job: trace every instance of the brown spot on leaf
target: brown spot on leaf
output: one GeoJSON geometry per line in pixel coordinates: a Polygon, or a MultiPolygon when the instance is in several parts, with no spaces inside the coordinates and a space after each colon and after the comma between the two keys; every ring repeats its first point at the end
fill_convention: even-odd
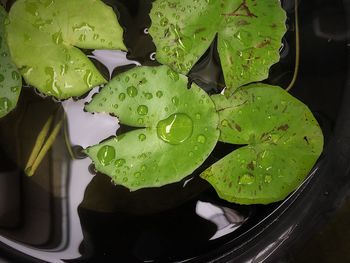
{"type": "Polygon", "coordinates": [[[278,127],[278,130],[285,131],[287,131],[289,129],[289,125],[287,124],[283,124],[285,125],[280,125],[282,126],[278,127]]]}
{"type": "Polygon", "coordinates": [[[239,132],[243,131],[242,130],[242,128],[237,124],[235,124],[235,129],[239,132]]]}
{"type": "Polygon", "coordinates": [[[256,45],[256,48],[261,48],[265,47],[270,44],[271,44],[271,40],[269,39],[264,39],[264,40],[256,45]]]}
{"type": "Polygon", "coordinates": [[[252,161],[251,162],[247,164],[247,169],[249,169],[253,171],[255,168],[255,167],[252,161]]]}

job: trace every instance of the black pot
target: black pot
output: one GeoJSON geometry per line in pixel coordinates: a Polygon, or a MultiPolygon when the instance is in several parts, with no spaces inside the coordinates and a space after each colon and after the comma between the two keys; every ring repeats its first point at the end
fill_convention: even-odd
{"type": "MultiPolygon", "coordinates": [[[[301,61],[298,79],[291,93],[310,107],[320,124],[325,136],[325,146],[323,154],[303,184],[284,201],[268,205],[241,206],[222,201],[208,184],[195,176],[200,170],[182,182],[157,189],[148,189],[130,193],[124,188],[111,185],[109,179],[101,174],[89,173],[87,167],[90,162],[86,159],[71,161],[64,146],[64,131],[60,136],[38,171],[38,176],[27,178],[21,168],[36,135],[49,115],[61,106],[49,98],[41,98],[30,89],[24,89],[17,109],[0,122],[0,250],[3,257],[11,262],[74,262],[325,262],[350,261],[348,250],[343,244],[349,244],[349,208],[347,200],[350,183],[350,92],[348,61],[350,0],[309,0],[299,2],[301,61]],[[88,186],[82,188],[79,197],[75,188],[80,183],[88,186]]],[[[157,64],[149,56],[155,49],[149,36],[143,32],[150,22],[147,15],[151,6],[151,1],[134,0],[104,1],[120,11],[120,21],[126,28],[126,43],[130,50],[128,58],[149,65],[157,64]]],[[[293,74],[295,50],[294,1],[284,0],[283,4],[288,14],[289,29],[284,40],[285,46],[281,53],[282,60],[271,68],[269,83],[287,86],[293,74]]],[[[218,69],[215,49],[211,48],[191,72],[190,77],[211,92],[217,92],[221,87],[212,83],[222,83],[222,72],[218,69]],[[204,76],[209,66],[212,70],[210,78],[204,76]]],[[[219,143],[207,165],[231,151],[231,147],[219,143]]],[[[103,73],[106,69],[98,61],[94,61],[103,73]]],[[[126,70],[128,66],[114,70],[114,74],[126,70]]],[[[13,1],[5,1],[8,8],[13,1]]]]}

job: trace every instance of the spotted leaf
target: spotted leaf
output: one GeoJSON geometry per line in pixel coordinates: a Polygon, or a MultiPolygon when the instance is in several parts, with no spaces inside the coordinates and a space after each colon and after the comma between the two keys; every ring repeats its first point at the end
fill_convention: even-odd
{"type": "Polygon", "coordinates": [[[221,141],[229,143],[245,145],[222,159],[203,172],[201,176],[212,184],[221,198],[229,201],[243,204],[266,203],[282,200],[301,183],[317,160],[323,148],[323,137],[321,129],[309,109],[301,102],[279,87],[262,84],[252,84],[229,97],[222,95],[216,95],[212,96],[219,114],[220,119],[221,141]]]}
{"type": "Polygon", "coordinates": [[[227,87],[235,90],[240,86],[267,78],[269,67],[279,60],[279,50],[281,46],[281,39],[286,30],[285,23],[286,17],[279,0],[266,0],[262,1],[250,0],[159,0],[155,0],[151,12],[152,25],[149,30],[157,47],[156,59],[160,62],[170,66],[176,71],[186,74],[205,52],[213,41],[217,34],[218,40],[218,51],[227,87]]]}

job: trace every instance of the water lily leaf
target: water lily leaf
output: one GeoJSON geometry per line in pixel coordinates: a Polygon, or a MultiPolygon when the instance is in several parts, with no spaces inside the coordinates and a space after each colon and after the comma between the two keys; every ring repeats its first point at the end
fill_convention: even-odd
{"type": "Polygon", "coordinates": [[[191,173],[204,162],[213,149],[219,137],[218,122],[218,116],[211,98],[194,83],[189,90],[187,86],[188,79],[184,76],[178,74],[165,65],[158,67],[138,67],[127,72],[120,74],[101,90],[85,108],[88,112],[105,112],[118,116],[121,123],[132,126],[141,128],[114,138],[103,143],[89,148],[86,151],[93,161],[97,170],[110,176],[116,184],[120,184],[132,190],[148,187],[156,187],[179,181],[191,173]]]}
{"type": "Polygon", "coordinates": [[[201,176],[212,184],[221,198],[233,202],[244,204],[260,203],[265,204],[283,199],[301,183],[317,160],[323,148],[323,137],[321,129],[309,109],[301,102],[279,87],[262,84],[251,84],[228,98],[222,95],[216,95],[212,96],[219,114],[220,120],[221,140],[230,143],[246,145],[228,155],[203,172],[201,176]]]}
{"type": "Polygon", "coordinates": [[[9,23],[6,27],[8,37],[7,39],[13,59],[27,83],[39,89],[42,93],[64,99],[73,96],[80,96],[95,86],[105,83],[106,81],[92,63],[79,48],[88,49],[121,49],[126,50],[122,38],[123,32],[112,9],[99,0],[17,0],[9,12],[9,23]]]}
{"type": "Polygon", "coordinates": [[[4,26],[4,22],[7,17],[7,13],[0,4],[0,118],[4,117],[8,113],[15,108],[21,90],[22,84],[22,80],[20,75],[16,67],[12,61],[9,52],[8,47],[5,40],[4,26]]]}
{"type": "Polygon", "coordinates": [[[187,74],[192,67],[206,51],[214,39],[218,34],[218,50],[224,74],[226,85],[234,90],[239,86],[267,78],[269,67],[279,60],[279,50],[281,46],[281,39],[286,30],[285,23],[286,17],[279,0],[267,0],[263,1],[247,0],[216,1],[200,0],[196,1],[190,0],[156,0],[151,11],[152,24],[149,31],[157,47],[156,57],[159,62],[169,65],[176,71],[187,74]]]}

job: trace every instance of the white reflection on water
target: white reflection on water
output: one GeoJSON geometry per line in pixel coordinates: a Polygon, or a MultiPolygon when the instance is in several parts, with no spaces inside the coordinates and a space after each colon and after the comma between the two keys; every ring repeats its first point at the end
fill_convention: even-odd
{"type": "Polygon", "coordinates": [[[230,208],[225,207],[217,206],[208,202],[198,201],[196,205],[196,214],[205,219],[214,223],[217,227],[217,232],[209,239],[212,240],[219,238],[228,234],[234,231],[242,225],[247,218],[242,215],[237,211],[230,208]]]}

